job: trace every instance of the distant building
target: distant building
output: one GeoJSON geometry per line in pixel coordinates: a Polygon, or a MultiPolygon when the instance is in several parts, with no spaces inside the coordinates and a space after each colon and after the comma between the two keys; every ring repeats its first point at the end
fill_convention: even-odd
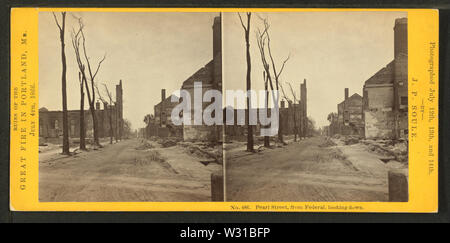
{"type": "MultiPolygon", "coordinates": [[[[154,116],[149,117],[149,121],[147,123],[146,131],[147,137],[156,136],[162,137],[175,136],[182,137],[183,130],[182,126],[178,126],[174,125],[171,118],[171,114],[174,107],[180,103],[178,102],[171,102],[172,95],[166,98],[166,90],[162,88],[161,93],[161,102],[154,106],[154,116]]],[[[178,100],[178,97],[173,98],[178,100]]]]}
{"type": "MultiPolygon", "coordinates": [[[[281,130],[284,135],[294,134],[297,133],[300,137],[304,137],[308,136],[307,131],[308,120],[306,106],[307,108],[307,95],[306,80],[300,85],[300,92],[301,96],[299,101],[295,104],[291,102],[288,102],[288,107],[286,107],[286,101],[282,100],[280,103],[279,113],[281,114],[282,119],[280,123],[281,130]]],[[[233,118],[234,120],[232,125],[225,125],[225,134],[230,137],[237,137],[246,135],[247,131],[246,120],[246,115],[243,115],[239,121],[238,113],[245,114],[245,109],[233,109],[232,107],[228,107],[228,109],[224,109],[224,124],[229,119],[233,118]]],[[[260,131],[263,126],[259,122],[259,111],[256,109],[252,109],[250,113],[256,114],[257,124],[253,126],[255,136],[260,136],[260,131]]],[[[272,113],[272,109],[269,107],[267,116],[270,117],[272,113]]]]}
{"type": "Polygon", "coordinates": [[[362,112],[362,98],[360,94],[354,93],[352,96],[348,97],[348,93],[349,91],[347,87],[345,90],[345,97],[344,101],[338,104],[338,116],[340,128],[340,133],[343,135],[355,135],[364,136],[364,124],[362,112]]]}
{"type": "Polygon", "coordinates": [[[390,62],[387,66],[381,69],[365,82],[363,89],[363,103],[365,130],[365,138],[381,138],[396,139],[403,138],[407,139],[408,135],[408,65],[407,18],[401,18],[395,20],[394,33],[394,60],[390,62]]]}
{"type": "MultiPolygon", "coordinates": [[[[154,121],[150,122],[146,129],[149,136],[153,136],[153,135],[162,137],[169,136],[179,136],[188,141],[196,140],[211,141],[216,141],[221,140],[222,134],[222,127],[217,125],[210,126],[204,125],[194,125],[194,82],[201,82],[203,95],[207,90],[211,90],[213,89],[221,92],[222,88],[222,79],[221,26],[221,17],[219,16],[214,18],[212,29],[213,35],[213,58],[203,67],[198,70],[183,82],[180,89],[185,90],[191,95],[191,124],[193,125],[174,126],[170,119],[172,110],[179,102],[171,102],[171,97],[165,98],[165,89],[162,90],[162,101],[154,106],[154,121]]],[[[202,105],[203,109],[215,101],[210,102],[203,102],[202,105]]]]}
{"type": "MultiPolygon", "coordinates": [[[[109,116],[112,115],[113,133],[120,139],[123,134],[123,96],[122,81],[116,86],[116,101],[114,105],[110,106],[106,103],[103,104],[103,109],[101,109],[101,104],[98,100],[95,105],[99,132],[99,137],[110,137],[110,123],[109,116]]],[[[57,142],[62,138],[62,132],[63,122],[62,111],[50,111],[44,107],[39,109],[39,136],[41,140],[57,142]]],[[[68,110],[69,132],[69,138],[80,138],[80,110],[68,110]]],[[[84,112],[84,123],[86,135],[86,138],[93,137],[92,114],[88,108],[84,112]]]]}
{"type": "MultiPolygon", "coordinates": [[[[182,84],[181,89],[188,91],[191,97],[191,125],[182,125],[182,134],[180,134],[180,127],[174,126],[171,122],[171,115],[172,109],[179,103],[171,101],[170,97],[165,98],[165,89],[162,90],[162,101],[154,106],[154,117],[147,122],[146,132],[147,136],[158,136],[162,137],[169,136],[180,136],[186,141],[218,141],[222,139],[223,130],[221,125],[194,125],[194,86],[195,82],[201,82],[203,95],[207,90],[216,90],[221,92],[222,88],[222,63],[221,40],[221,17],[214,17],[213,30],[213,59],[188,78],[182,84]]],[[[296,128],[298,129],[297,133],[301,136],[306,136],[308,123],[307,116],[307,96],[306,79],[300,86],[301,99],[298,104],[289,104],[285,108],[285,101],[281,102],[280,112],[283,118],[282,123],[284,134],[294,134],[296,128]]],[[[224,131],[229,136],[242,136],[246,133],[245,116],[243,121],[237,122],[237,112],[243,112],[245,115],[245,110],[231,109],[235,113],[234,118],[234,124],[225,126],[224,131]]],[[[258,124],[254,126],[255,134],[258,135],[262,125],[258,124]]],[[[201,103],[203,110],[214,101],[201,103]]],[[[224,110],[223,118],[226,122],[227,113],[224,110]]]]}
{"type": "Polygon", "coordinates": [[[359,135],[369,139],[407,139],[408,135],[408,69],[407,18],[401,18],[395,20],[394,33],[394,59],[385,67],[377,72],[364,83],[363,90],[363,97],[357,94],[348,97],[348,89],[345,89],[345,100],[338,104],[338,113],[329,115],[328,120],[331,122],[327,129],[327,133],[330,137],[336,134],[347,135],[359,135]]]}
{"type": "Polygon", "coordinates": [[[362,103],[363,98],[359,94],[355,93],[349,97],[349,89],[345,87],[344,97],[343,101],[337,105],[337,114],[333,113],[329,115],[328,120],[330,121],[329,130],[328,132],[331,137],[336,134],[345,135],[354,135],[362,137],[364,136],[364,124],[362,110],[362,103]]]}

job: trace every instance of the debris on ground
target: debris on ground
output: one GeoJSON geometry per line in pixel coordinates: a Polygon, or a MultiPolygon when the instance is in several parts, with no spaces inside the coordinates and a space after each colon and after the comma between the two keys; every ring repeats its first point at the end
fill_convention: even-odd
{"type": "Polygon", "coordinates": [[[161,156],[160,152],[152,150],[153,151],[151,151],[147,154],[146,155],[146,159],[147,157],[150,161],[165,162],[166,160],[165,158],[161,156]]]}
{"type": "Polygon", "coordinates": [[[317,145],[320,147],[328,147],[334,146],[338,145],[329,138],[327,138],[325,142],[321,144],[317,145]]]}
{"type": "Polygon", "coordinates": [[[407,141],[397,141],[390,139],[379,139],[377,140],[362,140],[361,142],[367,146],[368,150],[374,152],[383,156],[380,160],[386,163],[392,160],[403,162],[408,162],[408,150],[407,141]]]}
{"type": "Polygon", "coordinates": [[[163,150],[156,141],[147,140],[154,148],[146,150],[135,150],[135,148],[141,146],[144,139],[136,139],[125,140],[109,145],[108,140],[104,140],[105,148],[95,153],[88,147],[91,152],[77,151],[81,153],[77,156],[65,156],[60,154],[61,150],[52,144],[47,142],[49,146],[53,146],[55,150],[50,151],[39,154],[39,199],[44,202],[102,201],[109,202],[137,201],[144,202],[152,201],[187,202],[211,201],[211,173],[217,171],[222,172],[222,167],[216,163],[212,163],[206,166],[202,165],[197,158],[191,156],[179,145],[163,150]]]}
{"type": "Polygon", "coordinates": [[[359,137],[355,136],[346,136],[344,139],[345,146],[346,145],[350,145],[359,143],[360,140],[359,137]]]}
{"type": "Polygon", "coordinates": [[[214,163],[217,161],[213,160],[203,160],[199,162],[201,163],[205,166],[209,165],[210,163],[214,163]]]}
{"type": "Polygon", "coordinates": [[[380,158],[381,161],[385,163],[386,163],[392,160],[395,160],[395,157],[391,156],[393,157],[384,157],[380,158]]]}
{"type": "Polygon", "coordinates": [[[202,159],[200,162],[204,162],[207,161],[207,164],[211,163],[212,159],[215,163],[222,164],[222,145],[220,144],[204,142],[180,142],[177,144],[185,148],[190,154],[202,159]]]}
{"type": "Polygon", "coordinates": [[[181,139],[176,137],[170,137],[166,138],[162,138],[158,140],[158,143],[164,148],[176,146],[179,141],[181,141],[181,139]]]}
{"type": "Polygon", "coordinates": [[[138,147],[134,148],[137,150],[145,150],[153,148],[153,146],[147,141],[143,140],[138,147]]]}
{"type": "Polygon", "coordinates": [[[167,147],[171,147],[177,145],[177,142],[172,140],[166,140],[161,142],[162,147],[167,148],[167,147]]]}

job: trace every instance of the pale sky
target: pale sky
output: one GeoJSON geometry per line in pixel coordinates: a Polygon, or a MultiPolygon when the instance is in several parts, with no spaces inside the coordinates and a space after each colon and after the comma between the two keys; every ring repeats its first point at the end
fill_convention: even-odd
{"type": "MultiPolygon", "coordinates": [[[[252,63],[252,89],[264,89],[262,74],[263,69],[256,41],[255,31],[263,26],[259,16],[268,18],[270,25],[271,46],[273,55],[279,69],[283,61],[290,52],[291,56],[280,78],[285,82],[290,82],[299,94],[300,84],[306,77],[308,93],[308,113],[316,122],[317,126],[328,125],[327,116],[330,112],[337,112],[337,106],[344,98],[344,88],[349,88],[349,96],[355,93],[362,95],[362,90],[364,82],[393,59],[394,53],[394,34],[393,29],[396,18],[406,17],[406,12],[285,12],[281,13],[252,13],[250,44],[252,63]]],[[[224,89],[246,89],[246,69],[245,42],[243,30],[236,13],[223,13],[223,55],[224,89]]],[[[242,14],[242,18],[246,19],[246,15],[242,14]]],[[[284,89],[288,92],[286,84],[284,89]]]]}
{"type": "MultiPolygon", "coordinates": [[[[144,126],[143,120],[145,115],[153,112],[153,106],[161,100],[161,88],[166,88],[167,96],[181,86],[182,82],[212,59],[212,29],[213,19],[220,13],[135,13],[91,12],[75,12],[66,14],[66,23],[67,89],[68,95],[68,109],[79,109],[80,96],[78,78],[78,70],[72,45],[70,31],[78,26],[76,21],[72,14],[83,18],[87,49],[92,65],[96,65],[106,52],[106,58],[96,78],[99,83],[106,83],[115,98],[115,86],[121,78],[123,84],[124,118],[130,120],[134,129],[144,126]]],[[[39,20],[39,107],[45,107],[50,110],[62,110],[61,85],[61,60],[59,32],[51,12],[40,12],[39,20]]]]}

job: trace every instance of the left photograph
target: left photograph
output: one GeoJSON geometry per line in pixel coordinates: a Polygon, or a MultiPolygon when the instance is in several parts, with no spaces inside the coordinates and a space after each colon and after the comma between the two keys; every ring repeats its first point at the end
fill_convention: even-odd
{"type": "Polygon", "coordinates": [[[224,201],[223,176],[222,125],[196,124],[197,107],[203,112],[216,100],[207,98],[195,99],[210,91],[222,92],[222,22],[220,13],[145,12],[39,12],[39,202],[189,202],[224,201]]]}

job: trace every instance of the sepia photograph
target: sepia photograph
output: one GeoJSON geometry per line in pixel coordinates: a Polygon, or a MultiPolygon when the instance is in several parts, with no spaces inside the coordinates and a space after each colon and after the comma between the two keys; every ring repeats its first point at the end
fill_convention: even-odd
{"type": "Polygon", "coordinates": [[[216,100],[206,98],[189,101],[189,95],[196,96],[198,91],[205,93],[210,89],[221,93],[222,79],[221,13],[195,12],[39,12],[39,202],[158,202],[223,201],[222,130],[221,124],[213,125],[192,123],[185,118],[196,119],[195,107],[201,112],[216,100]],[[187,122],[179,124],[180,119],[187,122]]]}
{"type": "Polygon", "coordinates": [[[408,201],[408,20],[406,12],[385,11],[369,12],[352,11],[318,12],[231,12],[223,13],[191,12],[40,12],[39,17],[39,201],[46,202],[190,202],[214,201],[369,202],[408,201]]]}
{"type": "Polygon", "coordinates": [[[329,12],[312,11],[308,12],[261,12],[223,13],[224,93],[234,89],[247,91],[247,98],[239,100],[227,95],[225,108],[224,145],[226,201],[269,202],[371,202],[408,201],[408,21],[406,12],[371,12],[347,11],[329,12]]]}
{"type": "MultiPolygon", "coordinates": [[[[42,222],[49,215],[62,222],[58,212],[84,215],[86,222],[97,220],[91,213],[99,212],[105,221],[120,220],[114,212],[120,212],[126,222],[165,221],[179,222],[177,215],[189,221],[256,220],[273,219],[272,214],[282,213],[281,222],[298,222],[297,213],[309,215],[304,221],[328,220],[328,213],[338,213],[344,222],[347,214],[357,215],[378,213],[409,214],[439,214],[441,210],[441,149],[440,132],[442,113],[439,105],[442,92],[439,80],[446,65],[441,65],[446,42],[441,38],[446,26],[441,24],[445,16],[439,8],[375,7],[311,6],[292,3],[288,6],[262,4],[250,8],[237,4],[232,8],[221,5],[174,4],[65,7],[10,5],[8,59],[9,69],[4,80],[9,81],[7,94],[9,141],[5,156],[10,157],[5,172],[9,174],[7,192],[9,221],[28,220],[27,212],[42,222]]],[[[241,238],[262,239],[278,230],[269,226],[253,227],[198,228],[190,226],[171,232],[179,239],[216,239],[241,238]]]]}

